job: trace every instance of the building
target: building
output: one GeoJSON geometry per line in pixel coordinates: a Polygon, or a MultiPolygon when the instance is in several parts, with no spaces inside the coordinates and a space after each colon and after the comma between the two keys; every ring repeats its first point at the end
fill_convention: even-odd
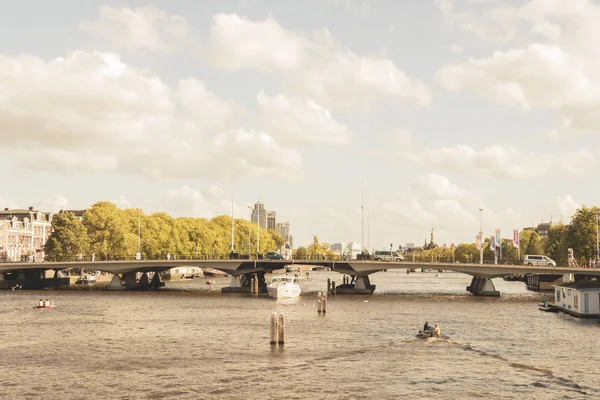
{"type": "Polygon", "coordinates": [[[31,206],[27,209],[10,209],[6,208],[0,212],[0,259],[8,261],[44,261],[44,246],[52,231],[52,224],[53,213],[36,210],[31,206]]]}
{"type": "Polygon", "coordinates": [[[527,227],[522,229],[523,230],[532,230],[536,232],[542,238],[547,238],[549,234],[550,229],[553,225],[553,222],[545,223],[542,222],[536,226],[527,227]]]}
{"type": "Polygon", "coordinates": [[[600,318],[600,281],[593,280],[591,281],[586,281],[558,284],[554,286],[555,290],[555,302],[560,311],[579,317],[588,318],[600,318]]]}
{"type": "Polygon", "coordinates": [[[285,241],[287,246],[291,249],[293,249],[293,236],[290,235],[290,225],[289,221],[285,221],[285,222],[275,224],[275,229],[279,235],[283,237],[285,241]]]}
{"type": "Polygon", "coordinates": [[[261,228],[266,229],[267,229],[267,211],[264,207],[264,204],[261,202],[257,202],[252,209],[251,218],[251,222],[258,224],[261,228]]]}
{"type": "Polygon", "coordinates": [[[345,254],[344,253],[346,246],[341,243],[332,243],[330,247],[333,252],[334,252],[341,257],[345,254]]]}
{"type": "Polygon", "coordinates": [[[275,230],[276,228],[276,212],[274,211],[267,211],[266,214],[266,225],[267,229],[271,230],[275,230]]]}

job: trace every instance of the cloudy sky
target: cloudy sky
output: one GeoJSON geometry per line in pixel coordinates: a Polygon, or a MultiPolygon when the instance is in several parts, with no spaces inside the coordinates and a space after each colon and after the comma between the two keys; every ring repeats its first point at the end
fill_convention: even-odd
{"type": "Polygon", "coordinates": [[[415,0],[199,1],[152,0],[58,1],[0,0],[0,167],[3,183],[0,193],[2,207],[34,207],[49,211],[85,207],[104,199],[123,207],[140,207],[147,213],[165,211],[174,216],[210,217],[230,213],[233,192],[235,218],[249,218],[248,206],[259,199],[283,221],[289,220],[296,245],[308,244],[315,235],[325,242],[362,242],[374,249],[412,242],[422,244],[433,227],[438,243],[474,242],[482,214],[485,235],[500,227],[507,238],[513,229],[551,220],[567,222],[577,206],[597,204],[600,118],[600,2],[589,0],[415,0]]]}

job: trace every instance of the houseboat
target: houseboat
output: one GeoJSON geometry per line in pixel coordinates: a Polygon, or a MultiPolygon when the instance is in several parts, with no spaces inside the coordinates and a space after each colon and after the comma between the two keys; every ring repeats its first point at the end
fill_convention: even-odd
{"type": "Polygon", "coordinates": [[[555,300],[556,306],[560,311],[582,318],[600,318],[600,281],[596,280],[587,280],[576,282],[558,284],[554,285],[555,293],[555,300]]]}

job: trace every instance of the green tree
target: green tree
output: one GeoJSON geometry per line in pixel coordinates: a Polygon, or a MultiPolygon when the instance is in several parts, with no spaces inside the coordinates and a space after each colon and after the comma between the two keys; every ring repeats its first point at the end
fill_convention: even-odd
{"type": "Polygon", "coordinates": [[[67,212],[55,215],[52,221],[53,232],[48,239],[44,247],[45,254],[45,258],[50,261],[64,261],[73,260],[88,253],[89,247],[89,240],[85,226],[82,223],[73,213],[67,212]]]}
{"type": "Polygon", "coordinates": [[[480,253],[475,243],[469,243],[467,244],[459,244],[456,248],[454,252],[454,257],[456,261],[463,263],[478,263],[479,259],[480,253]]]}
{"type": "Polygon", "coordinates": [[[567,258],[569,243],[569,227],[563,224],[559,224],[550,227],[547,238],[544,241],[545,254],[549,256],[552,259],[556,261],[557,265],[567,265],[567,258]]]}
{"type": "Polygon", "coordinates": [[[533,230],[520,230],[519,236],[521,257],[524,258],[525,255],[539,255],[543,254],[543,242],[539,234],[533,230]]]}
{"type": "Polygon", "coordinates": [[[575,257],[581,264],[586,265],[592,260],[594,260],[596,255],[596,238],[597,214],[600,210],[599,208],[594,206],[590,208],[584,207],[577,209],[572,218],[569,229],[569,247],[573,248],[575,257]]]}
{"type": "Polygon", "coordinates": [[[83,225],[86,227],[90,241],[90,250],[97,256],[104,259],[111,259],[116,257],[131,256],[135,255],[137,247],[137,237],[132,240],[127,220],[122,211],[113,204],[109,202],[98,202],[84,212],[83,219],[83,225]]]}

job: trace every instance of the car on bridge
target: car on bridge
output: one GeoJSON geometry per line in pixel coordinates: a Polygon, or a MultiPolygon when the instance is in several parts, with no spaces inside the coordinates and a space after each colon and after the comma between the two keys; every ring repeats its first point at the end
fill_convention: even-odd
{"type": "Polygon", "coordinates": [[[526,255],[523,263],[524,265],[533,266],[541,266],[556,267],[556,262],[548,257],[547,256],[539,255],[526,255]]]}
{"type": "Polygon", "coordinates": [[[379,261],[404,261],[404,257],[396,251],[375,251],[374,254],[374,260],[379,261]]]}
{"type": "Polygon", "coordinates": [[[275,252],[267,252],[265,256],[266,259],[277,260],[283,260],[285,259],[283,255],[279,253],[275,252]]]}

